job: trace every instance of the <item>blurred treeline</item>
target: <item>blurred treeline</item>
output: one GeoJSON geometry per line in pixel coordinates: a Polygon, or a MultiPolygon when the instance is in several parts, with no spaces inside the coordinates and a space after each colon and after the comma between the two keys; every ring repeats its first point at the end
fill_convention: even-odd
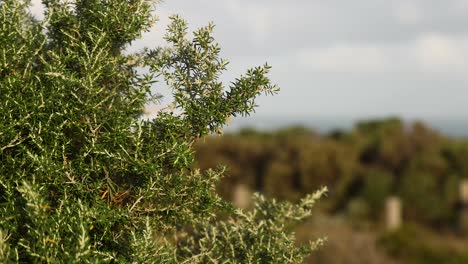
{"type": "MultiPolygon", "coordinates": [[[[227,175],[218,186],[219,193],[224,197],[232,200],[233,186],[240,183],[247,185],[252,191],[259,191],[271,197],[294,201],[324,185],[329,187],[330,193],[320,204],[321,211],[328,215],[345,215],[345,223],[369,224],[382,230],[382,225],[386,198],[394,194],[402,199],[404,222],[417,228],[405,228],[414,232],[420,228],[462,236],[460,225],[461,204],[459,198],[459,184],[463,178],[468,177],[468,140],[450,138],[442,135],[420,122],[405,123],[397,118],[388,119],[360,122],[350,131],[335,131],[322,135],[311,130],[299,127],[289,128],[273,132],[263,132],[247,129],[234,134],[207,137],[197,144],[197,165],[202,169],[224,165],[228,168],[227,175]]],[[[402,237],[416,239],[411,235],[397,234],[378,235],[393,255],[409,254],[399,247],[391,248],[396,243],[403,247],[412,241],[400,241],[402,237]]],[[[408,263],[429,263],[425,256],[414,256],[408,263]]]]}

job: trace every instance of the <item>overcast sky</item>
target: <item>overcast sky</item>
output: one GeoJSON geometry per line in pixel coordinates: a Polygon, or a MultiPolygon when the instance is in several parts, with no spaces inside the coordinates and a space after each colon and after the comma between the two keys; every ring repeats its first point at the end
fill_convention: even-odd
{"type": "Polygon", "coordinates": [[[407,118],[462,118],[468,121],[468,0],[315,0],[167,0],[155,7],[161,21],[131,49],[162,44],[163,31],[168,22],[167,16],[178,13],[188,21],[192,30],[213,21],[216,25],[215,37],[222,47],[222,56],[230,61],[229,70],[223,78],[227,83],[248,68],[267,62],[274,67],[269,77],[283,89],[277,96],[260,97],[257,116],[335,116],[355,118],[381,117],[391,115],[397,115],[407,118]]]}

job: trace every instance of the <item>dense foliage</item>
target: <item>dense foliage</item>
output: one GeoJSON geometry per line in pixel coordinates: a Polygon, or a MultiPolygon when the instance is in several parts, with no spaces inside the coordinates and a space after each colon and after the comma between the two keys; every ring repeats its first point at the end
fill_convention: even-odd
{"type": "Polygon", "coordinates": [[[211,35],[212,25],[199,29],[189,39],[185,21],[175,15],[165,37],[170,46],[152,48],[136,53],[123,52],[130,43],[151,27],[154,21],[152,2],[144,0],[78,0],[74,1],[44,0],[45,18],[41,22],[26,12],[30,1],[2,0],[0,7],[0,263],[154,263],[261,262],[300,263],[317,243],[296,249],[289,224],[310,215],[310,208],[323,191],[305,198],[296,206],[286,203],[270,202],[259,196],[252,212],[236,210],[216,194],[215,186],[222,175],[223,169],[201,171],[193,169],[194,153],[192,145],[201,136],[220,131],[230,116],[249,114],[255,106],[255,98],[262,93],[273,93],[278,89],[267,79],[268,66],[253,68],[226,87],[217,79],[228,63],[218,57],[220,50],[211,35]],[[153,120],[140,120],[146,104],[157,97],[150,92],[159,76],[172,88],[174,102],[153,120]]]}
{"type": "Polygon", "coordinates": [[[430,129],[420,122],[406,124],[399,119],[392,118],[385,120],[360,122],[352,131],[335,131],[325,135],[303,128],[289,128],[274,132],[262,132],[246,129],[235,134],[205,139],[197,148],[197,161],[200,168],[210,167],[218,163],[226,164],[230,169],[218,188],[220,194],[226,198],[231,198],[230,186],[236,183],[244,183],[254,190],[260,191],[270,197],[293,201],[314,189],[324,185],[330,186],[330,194],[325,204],[329,213],[342,212],[365,219],[379,220],[382,215],[386,198],[391,195],[398,195],[403,200],[404,208],[405,221],[412,221],[434,227],[457,227],[459,203],[459,182],[468,176],[468,141],[448,138],[430,129]]]}

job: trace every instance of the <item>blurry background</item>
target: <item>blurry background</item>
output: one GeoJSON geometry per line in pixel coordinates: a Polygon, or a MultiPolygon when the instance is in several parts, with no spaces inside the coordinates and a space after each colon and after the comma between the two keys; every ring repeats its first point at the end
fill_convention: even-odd
{"type": "MultiPolygon", "coordinates": [[[[134,52],[145,46],[163,45],[164,30],[169,22],[168,15],[179,14],[188,20],[191,31],[212,21],[216,24],[215,37],[222,49],[222,56],[231,62],[222,80],[227,84],[249,68],[268,62],[273,68],[269,77],[283,89],[277,96],[259,98],[257,113],[249,117],[233,119],[225,135],[208,137],[197,144],[198,167],[205,169],[223,164],[228,166],[227,176],[218,187],[221,195],[244,207],[249,207],[249,193],[259,191],[272,198],[295,201],[323,185],[329,186],[330,194],[318,204],[315,216],[297,229],[299,243],[318,236],[328,236],[328,243],[310,259],[311,263],[468,263],[468,172],[468,28],[468,0],[366,0],[352,1],[324,0],[196,0],[167,0],[155,6],[160,19],[151,32],[127,49],[134,52]]],[[[172,101],[166,86],[159,84],[153,89],[165,96],[160,105],[147,105],[148,117],[156,117],[159,109],[172,101]]],[[[40,17],[42,11],[38,0],[33,0],[32,12],[40,17]]]]}
{"type": "Polygon", "coordinates": [[[187,19],[192,29],[205,25],[212,20],[217,26],[215,36],[222,48],[223,56],[232,62],[223,80],[227,83],[247,69],[268,62],[272,67],[271,79],[283,89],[279,96],[260,98],[258,113],[251,118],[234,119],[232,127],[250,126],[254,125],[269,129],[291,124],[300,124],[320,129],[334,127],[350,128],[355,121],[362,119],[398,116],[407,120],[421,119],[445,133],[458,135],[467,134],[468,108],[468,73],[468,0],[397,0],[393,1],[377,0],[344,1],[334,0],[294,0],[290,1],[268,0],[199,0],[195,1],[175,0],[165,0],[157,8],[160,21],[152,32],[146,34],[141,42],[135,44],[132,48],[162,43],[163,30],[168,23],[168,16],[176,13],[187,19]]]}

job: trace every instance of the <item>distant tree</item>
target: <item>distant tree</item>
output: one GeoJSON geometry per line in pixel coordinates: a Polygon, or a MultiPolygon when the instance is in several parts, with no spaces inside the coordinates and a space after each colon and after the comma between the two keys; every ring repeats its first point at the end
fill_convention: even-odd
{"type": "Polygon", "coordinates": [[[177,16],[173,16],[166,37],[170,47],[159,47],[129,54],[125,48],[153,25],[152,2],[144,0],[78,0],[74,1],[44,0],[45,16],[43,22],[34,18],[27,12],[30,1],[2,0],[0,7],[0,263],[7,263],[248,263],[300,263],[322,240],[297,248],[289,224],[311,215],[311,207],[324,191],[306,197],[297,205],[267,201],[260,195],[255,195],[255,207],[250,211],[235,209],[216,194],[215,186],[223,173],[222,168],[203,172],[193,169],[194,155],[192,144],[202,136],[220,131],[230,116],[250,114],[255,106],[255,98],[262,93],[275,93],[277,89],[266,76],[270,66],[255,67],[226,87],[219,80],[220,73],[226,69],[227,62],[219,58],[220,51],[211,34],[213,28],[211,24],[194,32],[192,39],[187,38],[187,23],[177,16]],[[162,77],[171,89],[174,97],[172,110],[162,111],[152,120],[141,120],[145,104],[155,99],[150,89],[158,77],[162,77]]]}

